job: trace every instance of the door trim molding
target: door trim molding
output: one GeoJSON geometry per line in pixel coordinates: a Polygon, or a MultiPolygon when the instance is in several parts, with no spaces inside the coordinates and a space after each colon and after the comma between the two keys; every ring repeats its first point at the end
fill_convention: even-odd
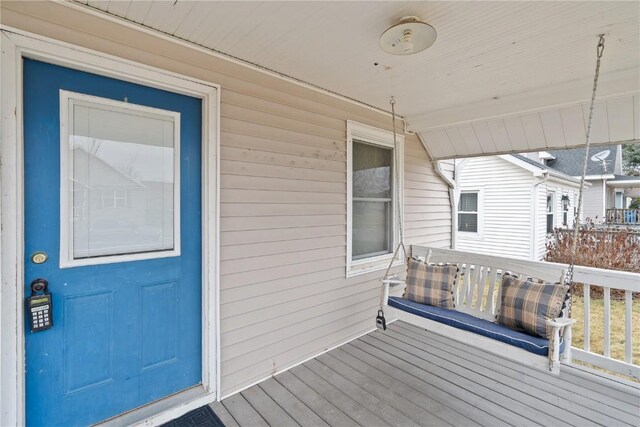
{"type": "MultiPolygon", "coordinates": [[[[5,26],[0,26],[1,47],[0,112],[1,135],[0,152],[2,162],[0,169],[1,196],[0,203],[0,425],[25,425],[24,311],[23,298],[24,269],[23,154],[23,123],[22,58],[25,57],[92,73],[166,90],[202,99],[202,334],[202,383],[208,397],[200,402],[219,400],[220,394],[219,247],[219,218],[220,86],[215,84],[33,34],[5,26]]],[[[180,416],[188,406],[183,405],[162,413],[162,419],[180,416]]],[[[146,420],[148,426],[160,421],[157,413],[146,420]]]]}

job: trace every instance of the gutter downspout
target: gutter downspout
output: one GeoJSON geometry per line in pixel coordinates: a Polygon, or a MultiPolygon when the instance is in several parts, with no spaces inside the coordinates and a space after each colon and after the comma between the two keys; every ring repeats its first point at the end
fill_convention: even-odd
{"type": "Polygon", "coordinates": [[[456,184],[454,179],[449,178],[442,169],[440,161],[434,159],[428,147],[419,133],[415,131],[415,134],[423,146],[429,157],[434,170],[439,177],[448,185],[451,210],[451,248],[455,250],[456,246],[457,223],[455,189],[456,184]]]}
{"type": "Polygon", "coordinates": [[[534,177],[538,177],[542,176],[543,178],[533,186],[533,214],[532,229],[533,233],[531,253],[531,260],[538,261],[536,252],[537,246],[536,244],[537,240],[537,204],[539,199],[537,191],[538,191],[538,186],[548,181],[550,176],[548,171],[542,171],[536,175],[534,172],[534,177]]]}

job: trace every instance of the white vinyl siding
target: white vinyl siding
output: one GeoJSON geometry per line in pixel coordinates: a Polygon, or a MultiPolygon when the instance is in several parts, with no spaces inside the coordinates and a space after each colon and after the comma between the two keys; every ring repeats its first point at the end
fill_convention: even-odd
{"type": "Polygon", "coordinates": [[[482,218],[480,226],[483,230],[481,239],[474,233],[457,232],[456,249],[471,252],[529,259],[531,255],[531,215],[533,177],[531,173],[496,156],[459,160],[456,169],[456,181],[459,192],[483,190],[482,218]]]}
{"type": "Polygon", "coordinates": [[[583,206],[583,219],[590,219],[597,223],[603,222],[604,197],[603,192],[603,181],[599,179],[587,181],[593,185],[590,187],[584,187],[583,206]]]}

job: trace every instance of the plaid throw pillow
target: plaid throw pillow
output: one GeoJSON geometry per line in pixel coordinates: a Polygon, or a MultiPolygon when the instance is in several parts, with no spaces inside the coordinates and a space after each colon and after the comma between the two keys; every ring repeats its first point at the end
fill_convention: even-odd
{"type": "Polygon", "coordinates": [[[514,276],[505,274],[502,279],[500,310],[497,319],[498,323],[513,329],[523,330],[532,335],[548,338],[550,331],[546,324],[546,320],[556,318],[561,314],[563,304],[568,295],[569,285],[545,283],[535,283],[525,280],[520,280],[514,276]]]}
{"type": "Polygon", "coordinates": [[[453,288],[458,271],[457,265],[431,265],[416,259],[409,258],[408,263],[405,298],[418,303],[450,309],[454,309],[453,292],[453,288]]]}

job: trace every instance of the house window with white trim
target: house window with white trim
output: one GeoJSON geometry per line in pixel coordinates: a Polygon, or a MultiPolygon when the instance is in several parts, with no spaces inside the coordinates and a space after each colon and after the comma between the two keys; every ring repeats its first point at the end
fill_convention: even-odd
{"type": "Polygon", "coordinates": [[[458,231],[477,233],[478,231],[478,191],[472,192],[461,192],[458,205],[458,231]]]}
{"type": "Polygon", "coordinates": [[[397,181],[397,176],[402,177],[402,171],[396,174],[396,156],[401,151],[402,137],[397,136],[398,147],[394,146],[393,133],[350,122],[348,122],[348,170],[349,174],[348,185],[348,245],[347,276],[387,267],[399,239],[398,210],[398,202],[401,198],[401,187],[397,181]]]}
{"type": "Polygon", "coordinates": [[[562,222],[563,226],[568,227],[569,206],[570,204],[569,196],[567,195],[563,195],[561,200],[562,202],[562,222]]]}
{"type": "Polygon", "coordinates": [[[554,193],[548,193],[546,201],[546,224],[547,222],[546,231],[548,233],[553,233],[554,229],[554,193]]]}

